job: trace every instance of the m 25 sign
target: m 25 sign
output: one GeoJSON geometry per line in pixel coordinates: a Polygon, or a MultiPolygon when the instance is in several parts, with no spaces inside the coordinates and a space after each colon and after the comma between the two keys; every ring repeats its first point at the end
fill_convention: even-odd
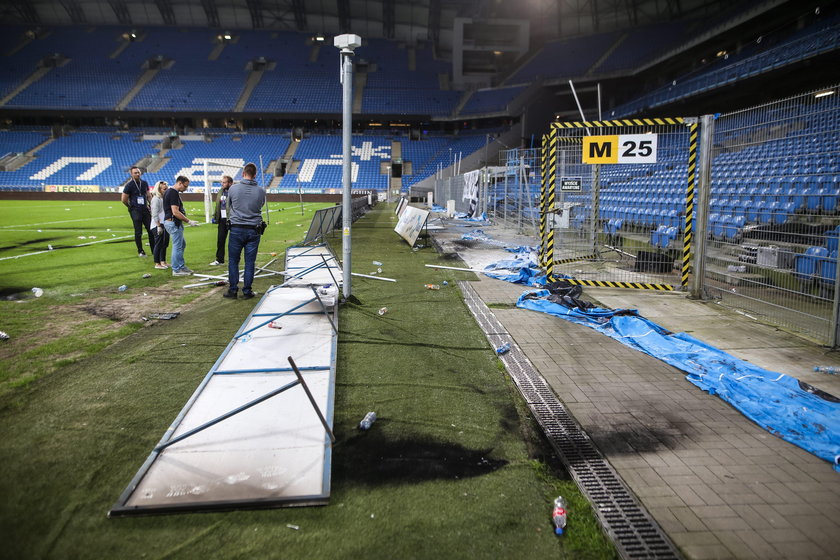
{"type": "Polygon", "coordinates": [[[657,134],[637,134],[633,135],[589,136],[583,137],[583,147],[582,162],[589,164],[630,164],[653,163],[657,162],[657,134]]]}

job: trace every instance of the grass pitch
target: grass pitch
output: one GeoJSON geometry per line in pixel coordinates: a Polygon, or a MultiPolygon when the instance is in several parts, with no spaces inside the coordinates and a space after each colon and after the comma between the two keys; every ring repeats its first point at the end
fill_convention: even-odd
{"type": "MultiPolygon", "coordinates": [[[[140,299],[141,304],[125,305],[136,315],[153,292],[167,293],[154,310],[183,312],[176,320],[141,322],[137,318],[97,317],[87,333],[74,338],[77,355],[15,387],[8,380],[0,404],[0,421],[5,429],[0,449],[5,475],[0,481],[0,522],[7,537],[1,556],[11,558],[519,558],[615,558],[614,548],[602,535],[587,504],[570,481],[554,469],[534,425],[491,348],[464,305],[454,280],[471,278],[469,272],[432,272],[423,265],[440,262],[431,248],[413,252],[392,230],[396,222],[390,209],[383,204],[353,226],[353,270],[365,274],[375,270],[372,260],[384,262],[382,275],[399,280],[395,283],[353,278],[353,300],[341,307],[334,428],[338,440],[334,446],[331,497],[329,506],[109,519],[105,515],[252,308],[248,301],[221,299],[222,287],[184,291],[185,279],[163,274],[140,278],[152,265],[136,257],[133,241],[101,244],[92,258],[81,254],[91,248],[67,250],[62,267],[24,259],[55,258],[61,252],[0,261],[1,267],[14,263],[9,287],[23,294],[39,283],[44,296],[2,301],[4,318],[14,314],[24,330],[2,345],[4,370],[27,348],[26,339],[48,340],[43,331],[63,322],[55,308],[92,306],[94,302],[140,299]],[[568,498],[570,518],[566,537],[552,535],[551,501],[559,492],[568,498]],[[359,432],[355,426],[369,409],[380,417],[369,432],[359,432]],[[439,291],[425,290],[424,283],[451,283],[439,291]],[[384,305],[390,309],[383,317],[375,312],[384,305]],[[115,291],[120,284],[129,284],[127,292],[115,291]],[[22,347],[8,345],[23,337],[22,347]]],[[[187,230],[187,263],[196,270],[213,258],[212,228],[204,226],[187,230]]],[[[262,251],[282,251],[283,224],[273,224],[262,251]]],[[[125,231],[131,225],[124,212],[108,218],[115,208],[97,210],[125,231]]],[[[289,225],[300,240],[311,213],[303,226],[289,225]]],[[[255,286],[261,292],[270,284],[267,278],[255,286]]]]}

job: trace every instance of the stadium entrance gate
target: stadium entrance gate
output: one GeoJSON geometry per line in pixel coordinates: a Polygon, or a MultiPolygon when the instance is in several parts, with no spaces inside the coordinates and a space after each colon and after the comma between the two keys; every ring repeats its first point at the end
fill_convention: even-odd
{"type": "Polygon", "coordinates": [[[542,140],[539,228],[540,242],[540,264],[552,278],[571,277],[570,282],[576,285],[664,290],[686,289],[688,280],[694,212],[698,128],[697,119],[677,118],[656,118],[582,122],[556,122],[542,140]]]}

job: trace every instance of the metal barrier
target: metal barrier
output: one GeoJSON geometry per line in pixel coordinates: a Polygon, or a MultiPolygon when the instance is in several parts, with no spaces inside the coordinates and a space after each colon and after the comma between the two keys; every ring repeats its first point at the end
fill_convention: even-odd
{"type": "Polygon", "coordinates": [[[572,282],[583,285],[669,290],[687,285],[693,220],[697,135],[696,120],[676,118],[554,123],[550,133],[543,141],[549,160],[544,164],[547,174],[543,212],[550,216],[541,243],[541,258],[551,275],[573,277],[572,282]]]}
{"type": "Polygon", "coordinates": [[[840,141],[837,131],[840,124],[840,96],[837,86],[748,109],[722,115],[716,120],[713,138],[707,245],[703,283],[707,294],[764,322],[770,323],[831,346],[837,346],[838,284],[838,236],[840,232],[840,141]],[[831,91],[835,94],[819,95],[831,91]]]}

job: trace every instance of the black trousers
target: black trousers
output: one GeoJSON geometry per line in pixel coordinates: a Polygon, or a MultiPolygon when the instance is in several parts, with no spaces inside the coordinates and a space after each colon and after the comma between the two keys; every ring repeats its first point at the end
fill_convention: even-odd
{"type": "Polygon", "coordinates": [[[135,241],[138,253],[145,252],[142,243],[142,231],[144,226],[148,235],[150,246],[154,248],[154,240],[150,229],[151,219],[151,214],[149,209],[145,208],[131,208],[129,211],[133,224],[135,241]]]}
{"type": "Polygon", "coordinates": [[[218,226],[216,256],[216,261],[222,264],[225,260],[225,253],[226,241],[228,233],[228,224],[226,219],[221,219],[218,224],[218,226]]]}
{"type": "Polygon", "coordinates": [[[169,241],[170,237],[168,232],[161,225],[161,233],[157,233],[157,228],[152,228],[152,233],[154,238],[153,247],[153,255],[155,263],[165,262],[167,249],[169,245],[169,241]]]}

